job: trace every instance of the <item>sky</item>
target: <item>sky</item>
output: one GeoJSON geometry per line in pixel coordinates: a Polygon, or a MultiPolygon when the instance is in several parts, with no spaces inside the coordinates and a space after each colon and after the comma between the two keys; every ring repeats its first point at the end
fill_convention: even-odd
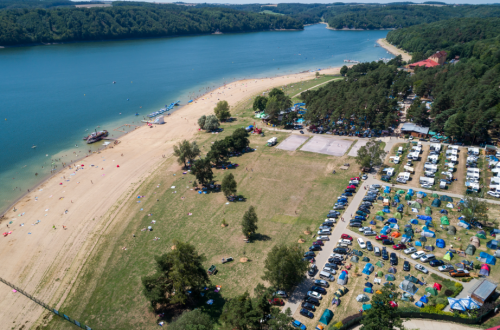
{"type": "MultiPolygon", "coordinates": [[[[217,1],[199,0],[156,0],[147,2],[160,2],[164,3],[181,1],[188,3],[213,3],[236,4],[263,3],[269,4],[284,3],[333,3],[338,1],[327,0],[293,0],[279,1],[275,2],[267,0],[221,0],[217,1]]],[[[499,1],[485,0],[458,0],[450,1],[436,0],[450,4],[487,4],[500,3],[499,1]]],[[[371,0],[351,1],[347,1],[337,0],[340,2],[349,3],[353,2],[366,3],[388,3],[395,2],[398,0],[371,0]]],[[[415,3],[421,3],[425,1],[415,1],[408,0],[415,3]]],[[[136,0],[130,0],[133,1],[138,1],[136,0]]],[[[407,1],[405,0],[399,0],[402,1],[407,1]]]]}

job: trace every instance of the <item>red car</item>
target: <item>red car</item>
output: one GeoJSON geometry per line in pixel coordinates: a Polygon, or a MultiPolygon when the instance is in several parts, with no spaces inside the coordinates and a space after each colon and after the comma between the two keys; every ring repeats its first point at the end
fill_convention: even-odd
{"type": "Polygon", "coordinates": [[[348,185],[346,189],[356,189],[356,186],[352,185],[348,185]]]}
{"type": "Polygon", "coordinates": [[[283,306],[284,304],[284,303],[283,299],[277,298],[273,298],[275,299],[268,300],[271,305],[283,306]]]}
{"type": "Polygon", "coordinates": [[[314,245],[324,246],[324,245],[323,241],[319,240],[312,243],[314,245]]]}
{"type": "Polygon", "coordinates": [[[399,243],[400,244],[393,245],[393,249],[396,250],[400,250],[405,249],[407,248],[405,244],[399,243]]]}
{"type": "Polygon", "coordinates": [[[379,235],[374,238],[377,240],[381,240],[388,239],[388,236],[386,235],[379,235]]]}
{"type": "Polygon", "coordinates": [[[350,179],[351,181],[354,180],[360,181],[360,177],[355,177],[350,179]]]}
{"type": "Polygon", "coordinates": [[[344,239],[348,240],[353,241],[353,238],[350,236],[346,234],[342,234],[341,237],[343,239],[344,239]]]}

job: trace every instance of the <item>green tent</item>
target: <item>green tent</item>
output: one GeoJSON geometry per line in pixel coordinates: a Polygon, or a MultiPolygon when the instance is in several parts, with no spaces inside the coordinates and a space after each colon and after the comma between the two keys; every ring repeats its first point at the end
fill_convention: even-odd
{"type": "Polygon", "coordinates": [[[395,279],[394,275],[390,274],[386,274],[388,275],[385,275],[386,280],[389,281],[394,281],[395,279]]]}
{"type": "Polygon", "coordinates": [[[486,239],[486,238],[485,234],[481,233],[477,233],[475,236],[482,239],[486,239]]]}
{"type": "Polygon", "coordinates": [[[399,190],[398,192],[397,190],[397,194],[403,194],[406,192],[403,190],[399,190]]]}
{"type": "Polygon", "coordinates": [[[443,260],[446,260],[451,261],[452,257],[453,259],[453,254],[449,251],[444,255],[443,260]]]}
{"type": "Polygon", "coordinates": [[[444,225],[448,225],[450,224],[449,220],[447,216],[442,216],[440,220],[441,220],[441,224],[444,225]]]}
{"type": "Polygon", "coordinates": [[[411,206],[414,208],[419,209],[423,208],[422,207],[422,206],[421,204],[417,202],[413,202],[411,206]]]}
{"type": "Polygon", "coordinates": [[[379,261],[375,264],[379,267],[381,268],[385,265],[380,261],[379,261]]]}
{"type": "Polygon", "coordinates": [[[476,251],[476,247],[474,245],[470,244],[469,244],[465,251],[466,254],[470,255],[474,255],[475,251],[476,251]]]}
{"type": "Polygon", "coordinates": [[[396,212],[394,215],[395,218],[400,219],[402,218],[402,214],[400,212],[396,212]]]}
{"type": "Polygon", "coordinates": [[[367,257],[363,257],[362,261],[364,262],[368,262],[371,260],[367,257]]]}
{"type": "Polygon", "coordinates": [[[436,289],[434,288],[428,287],[424,290],[427,292],[431,293],[431,295],[436,296],[438,295],[438,293],[436,289]]]}
{"type": "Polygon", "coordinates": [[[377,210],[376,215],[380,216],[384,216],[384,212],[382,211],[378,211],[377,210]]]}
{"type": "Polygon", "coordinates": [[[427,215],[431,215],[432,213],[431,209],[428,205],[425,209],[425,214],[427,215]]]}
{"type": "Polygon", "coordinates": [[[331,321],[334,315],[334,314],[331,310],[327,309],[326,309],[321,317],[319,321],[320,322],[326,325],[331,321]]]}
{"type": "Polygon", "coordinates": [[[405,196],[405,200],[409,201],[410,199],[411,201],[411,195],[407,194],[405,196]]]}
{"type": "Polygon", "coordinates": [[[378,271],[377,275],[379,276],[377,277],[382,277],[383,276],[383,272],[382,271],[378,271]]]}
{"type": "Polygon", "coordinates": [[[361,251],[359,251],[355,249],[354,251],[353,249],[353,254],[360,257],[363,256],[363,252],[361,251]]]}
{"type": "Polygon", "coordinates": [[[435,198],[439,198],[439,195],[436,193],[432,193],[432,197],[435,198]]]}
{"type": "Polygon", "coordinates": [[[404,278],[410,282],[415,283],[415,284],[419,282],[419,280],[414,276],[408,275],[407,274],[404,278]]]}

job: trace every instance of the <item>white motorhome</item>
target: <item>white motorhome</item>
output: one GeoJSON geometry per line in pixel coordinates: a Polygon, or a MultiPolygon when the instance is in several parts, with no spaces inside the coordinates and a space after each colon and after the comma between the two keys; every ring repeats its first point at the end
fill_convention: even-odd
{"type": "Polygon", "coordinates": [[[411,177],[409,172],[402,172],[398,174],[398,178],[402,178],[406,180],[406,181],[410,180],[410,176],[411,177]]]}
{"type": "Polygon", "coordinates": [[[437,155],[429,155],[427,158],[428,161],[434,163],[432,164],[436,164],[439,160],[439,156],[437,155]]]}
{"type": "Polygon", "coordinates": [[[414,168],[410,166],[406,165],[404,167],[405,172],[406,171],[412,173],[414,173],[414,168]]]}
{"type": "Polygon", "coordinates": [[[438,171],[438,167],[437,165],[429,164],[424,164],[424,170],[427,171],[437,172],[438,171]]]}
{"type": "Polygon", "coordinates": [[[474,173],[479,175],[480,174],[480,170],[477,168],[467,168],[467,174],[472,173],[470,174],[474,173]]]}
{"type": "Polygon", "coordinates": [[[393,176],[394,174],[394,170],[396,169],[392,168],[386,168],[382,171],[386,173],[386,175],[393,176]]]}
{"type": "Polygon", "coordinates": [[[445,158],[447,159],[451,162],[456,163],[458,163],[458,157],[454,156],[449,156],[445,158]]]}
{"type": "Polygon", "coordinates": [[[408,159],[410,159],[416,161],[419,159],[419,153],[417,152],[410,152],[408,155],[408,159]]]}
{"type": "Polygon", "coordinates": [[[401,154],[403,153],[403,147],[399,147],[398,150],[399,151],[396,153],[401,154]]]}
{"type": "Polygon", "coordinates": [[[422,184],[428,184],[433,185],[435,181],[435,179],[434,178],[422,177],[422,175],[419,179],[419,183],[422,184]]]}
{"type": "Polygon", "coordinates": [[[468,154],[470,155],[477,156],[481,153],[480,152],[479,148],[474,148],[470,147],[472,148],[468,148],[468,154]]]}
{"type": "Polygon", "coordinates": [[[479,180],[480,176],[478,173],[467,173],[466,178],[466,180],[479,180]]]}
{"type": "Polygon", "coordinates": [[[431,144],[430,147],[430,149],[435,151],[440,152],[441,150],[441,144],[431,144]]]}

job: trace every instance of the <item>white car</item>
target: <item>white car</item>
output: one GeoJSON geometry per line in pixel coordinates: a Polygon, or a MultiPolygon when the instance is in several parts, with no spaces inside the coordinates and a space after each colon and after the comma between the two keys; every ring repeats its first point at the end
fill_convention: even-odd
{"type": "Polygon", "coordinates": [[[321,229],[323,230],[319,230],[317,233],[317,235],[331,235],[331,232],[329,230],[321,229]]]}
{"type": "Polygon", "coordinates": [[[351,245],[352,243],[352,241],[345,239],[340,239],[338,242],[338,243],[347,245],[351,245]]]}
{"type": "Polygon", "coordinates": [[[320,241],[328,241],[331,239],[327,236],[319,236],[315,238],[317,239],[315,240],[320,241]]]}
{"type": "Polygon", "coordinates": [[[411,247],[406,249],[403,251],[405,254],[411,254],[417,252],[417,249],[415,247],[411,247]]]}
{"type": "Polygon", "coordinates": [[[323,299],[322,298],[322,295],[319,293],[315,291],[308,291],[307,295],[310,297],[315,298],[319,300],[323,299]]]}
{"type": "Polygon", "coordinates": [[[432,185],[428,184],[422,184],[421,187],[423,188],[427,188],[428,189],[432,188],[432,185]]]}
{"type": "Polygon", "coordinates": [[[413,140],[413,136],[410,136],[409,139],[410,141],[413,140]]]}
{"type": "Polygon", "coordinates": [[[357,238],[358,245],[359,245],[361,249],[365,249],[366,248],[366,244],[362,238],[357,238]]]}
{"type": "Polygon", "coordinates": [[[360,230],[358,231],[362,232],[371,230],[371,228],[369,227],[362,227],[358,229],[360,230]]]}
{"type": "Polygon", "coordinates": [[[322,271],[324,271],[334,275],[336,274],[336,271],[332,268],[328,267],[324,267],[322,271]]]}
{"type": "Polygon", "coordinates": [[[418,251],[412,254],[411,257],[413,259],[418,259],[426,255],[426,253],[425,252],[421,250],[422,251],[418,251]]]}
{"type": "Polygon", "coordinates": [[[337,222],[336,219],[332,218],[326,218],[324,222],[336,223],[337,222]]]}
{"type": "Polygon", "coordinates": [[[498,192],[488,191],[487,194],[497,198],[500,198],[500,193],[498,192]]]}
{"type": "Polygon", "coordinates": [[[367,180],[368,179],[368,175],[364,174],[361,178],[363,180],[367,180]]]}
{"type": "Polygon", "coordinates": [[[422,273],[427,274],[429,272],[426,268],[419,264],[416,264],[414,268],[419,271],[424,272],[422,273]]]}
{"type": "Polygon", "coordinates": [[[333,258],[338,258],[342,260],[344,259],[344,255],[339,254],[335,253],[330,254],[330,257],[333,258]]]}
{"type": "Polygon", "coordinates": [[[420,261],[424,263],[430,262],[432,260],[436,259],[434,255],[432,254],[427,254],[420,258],[420,261]]]}

